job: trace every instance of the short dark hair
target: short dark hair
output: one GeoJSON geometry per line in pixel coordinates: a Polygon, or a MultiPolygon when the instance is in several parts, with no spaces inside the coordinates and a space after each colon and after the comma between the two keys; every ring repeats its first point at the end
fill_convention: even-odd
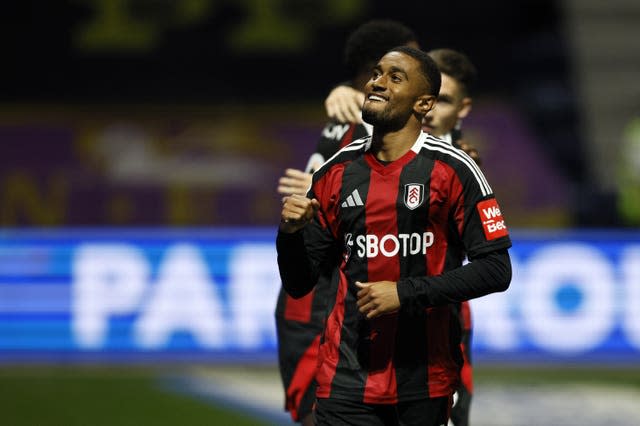
{"type": "Polygon", "coordinates": [[[368,72],[387,51],[396,46],[405,45],[411,42],[418,42],[415,33],[409,28],[398,21],[385,19],[371,20],[361,25],[350,34],[346,42],[344,53],[345,64],[350,76],[354,77],[363,72],[368,72]]]}
{"type": "Polygon", "coordinates": [[[422,73],[429,85],[429,94],[431,95],[438,96],[441,84],[441,78],[440,71],[435,61],[425,52],[421,50],[407,46],[398,46],[388,51],[391,52],[399,52],[411,56],[419,62],[422,73]]]}
{"type": "Polygon", "coordinates": [[[470,96],[473,91],[477,78],[477,70],[469,58],[464,53],[451,49],[443,48],[441,49],[435,49],[428,52],[429,56],[434,60],[441,72],[455,79],[462,87],[463,92],[466,96],[470,96]]]}

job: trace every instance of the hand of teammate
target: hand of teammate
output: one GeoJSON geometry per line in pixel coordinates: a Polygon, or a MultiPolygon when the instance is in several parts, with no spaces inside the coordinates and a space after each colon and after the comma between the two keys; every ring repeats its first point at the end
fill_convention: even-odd
{"type": "Polygon", "coordinates": [[[305,196],[311,185],[312,179],[312,174],[295,169],[290,168],[285,170],[285,175],[280,178],[279,180],[277,189],[278,193],[287,196],[295,194],[305,196]]]}
{"type": "Polygon", "coordinates": [[[473,146],[463,141],[459,141],[458,144],[462,150],[466,153],[475,161],[478,166],[481,166],[482,162],[482,160],[477,149],[473,146]]]}
{"type": "Polygon", "coordinates": [[[386,314],[394,312],[400,309],[400,302],[397,290],[396,282],[389,281],[369,282],[363,283],[356,281],[356,284],[360,289],[357,294],[358,299],[357,304],[360,312],[370,319],[386,314]]]}
{"type": "Polygon", "coordinates": [[[352,88],[348,86],[341,85],[333,89],[325,100],[325,107],[328,116],[335,119],[340,122],[345,123],[361,123],[361,111],[364,101],[364,93],[352,88]]]}
{"type": "Polygon", "coordinates": [[[298,231],[308,224],[314,217],[320,206],[317,199],[310,199],[300,195],[294,194],[283,199],[283,206],[281,214],[281,221],[279,229],[283,232],[288,233],[292,233],[298,231]]]}

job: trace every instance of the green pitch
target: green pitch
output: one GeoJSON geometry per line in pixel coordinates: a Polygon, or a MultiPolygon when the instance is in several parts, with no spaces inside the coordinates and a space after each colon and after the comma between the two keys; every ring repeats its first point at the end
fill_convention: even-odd
{"type": "Polygon", "coordinates": [[[262,424],[259,420],[186,396],[164,389],[159,380],[168,371],[157,369],[131,368],[59,367],[20,366],[20,367],[0,367],[0,411],[3,425],[20,426],[138,426],[146,425],[161,426],[186,426],[219,425],[258,426],[262,424]]]}

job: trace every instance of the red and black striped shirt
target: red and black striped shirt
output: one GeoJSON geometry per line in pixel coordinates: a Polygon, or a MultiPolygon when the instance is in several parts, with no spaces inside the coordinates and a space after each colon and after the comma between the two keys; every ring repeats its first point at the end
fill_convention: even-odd
{"type": "Polygon", "coordinates": [[[382,165],[369,150],[371,137],[363,138],[343,148],[315,173],[309,197],[318,199],[321,205],[317,220],[297,234],[278,234],[278,260],[284,288],[295,296],[303,295],[311,289],[305,283],[314,283],[320,271],[335,267],[328,313],[319,356],[317,397],[331,397],[386,404],[428,397],[449,396],[458,384],[461,360],[460,349],[460,324],[457,310],[458,302],[504,289],[504,280],[493,277],[476,282],[468,274],[448,279],[447,273],[460,271],[465,252],[471,261],[508,249],[511,244],[501,213],[485,177],[471,158],[449,144],[422,132],[410,151],[396,161],[382,165]],[[397,281],[401,304],[400,312],[368,320],[357,310],[355,281],[370,282],[383,280],[397,281]]]}

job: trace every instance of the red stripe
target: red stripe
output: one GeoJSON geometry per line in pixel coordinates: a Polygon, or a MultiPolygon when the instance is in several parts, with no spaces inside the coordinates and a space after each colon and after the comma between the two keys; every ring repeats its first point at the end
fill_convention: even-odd
{"type": "Polygon", "coordinates": [[[340,207],[339,198],[336,194],[340,194],[341,185],[345,167],[349,163],[343,163],[333,168],[318,181],[313,188],[319,200],[327,200],[321,211],[323,214],[318,215],[320,224],[325,228],[329,228],[333,235],[337,237],[340,224],[338,218],[338,212],[340,207]]]}
{"type": "MultiPolygon", "coordinates": [[[[334,306],[327,318],[324,333],[324,341],[320,347],[318,359],[319,368],[317,378],[318,387],[315,395],[321,397],[329,397],[331,390],[331,385],[335,376],[339,359],[339,347],[341,339],[341,333],[345,315],[345,301],[348,285],[347,280],[343,272],[344,262],[340,266],[337,289],[334,306]]],[[[321,225],[330,229],[334,236],[338,237],[339,219],[338,221],[339,197],[344,169],[348,165],[343,163],[331,168],[316,184],[314,188],[320,200],[326,200],[321,211],[325,214],[320,216],[321,225]]]]}
{"type": "Polygon", "coordinates": [[[341,140],[340,143],[339,147],[340,149],[344,147],[350,143],[353,142],[353,136],[355,129],[357,125],[352,123],[349,127],[346,133],[341,140]]]}
{"type": "Polygon", "coordinates": [[[285,302],[285,307],[284,316],[285,320],[301,322],[302,323],[306,323],[310,322],[312,310],[313,298],[315,292],[314,289],[310,293],[299,299],[295,299],[287,295],[285,302]]]}
{"type": "Polygon", "coordinates": [[[447,305],[443,307],[429,308],[427,314],[427,325],[426,332],[429,339],[428,354],[428,371],[429,397],[441,397],[450,395],[454,388],[458,387],[459,378],[458,374],[459,366],[454,360],[451,353],[449,327],[450,327],[451,311],[447,305]]]}
{"type": "Polygon", "coordinates": [[[338,287],[335,304],[327,319],[324,334],[324,341],[320,347],[318,358],[318,363],[319,367],[317,375],[318,388],[316,394],[319,397],[329,397],[331,390],[331,385],[335,376],[339,358],[339,348],[341,337],[342,326],[344,322],[345,310],[345,299],[347,292],[348,285],[347,280],[342,271],[340,269],[338,287]]]}
{"type": "Polygon", "coordinates": [[[463,356],[464,360],[463,365],[461,371],[461,381],[463,385],[468,392],[472,394],[473,392],[473,380],[472,367],[467,356],[468,349],[464,343],[461,343],[461,349],[463,356]]]}
{"type": "MultiPolygon", "coordinates": [[[[429,248],[429,253],[427,257],[427,274],[430,276],[440,275],[444,270],[448,245],[447,246],[449,225],[448,225],[451,200],[461,196],[462,187],[457,179],[454,180],[453,188],[451,188],[451,175],[455,175],[454,170],[446,164],[437,160],[434,164],[430,178],[429,197],[429,216],[430,220],[427,230],[433,233],[434,237],[434,242],[433,246],[429,248]]],[[[463,219],[463,212],[456,212],[456,223],[459,219],[463,219]]],[[[462,223],[457,223],[460,231],[462,230],[462,223]]]]}
{"type": "MultiPolygon", "coordinates": [[[[448,244],[448,225],[450,206],[451,201],[461,196],[462,187],[457,179],[453,179],[453,185],[449,185],[455,173],[451,167],[441,161],[435,161],[430,178],[429,199],[429,215],[430,221],[427,229],[434,234],[434,245],[429,248],[429,252],[426,258],[427,276],[440,275],[444,270],[448,244]]],[[[429,339],[428,354],[428,371],[429,393],[430,397],[446,396],[451,393],[451,384],[456,381],[458,367],[451,355],[449,330],[451,313],[449,307],[428,308],[427,319],[427,334],[429,339]]],[[[456,212],[456,215],[463,214],[463,212],[456,212]]]]}
{"type": "Polygon", "coordinates": [[[471,313],[470,309],[470,305],[468,301],[466,301],[461,303],[461,310],[460,315],[462,319],[463,327],[464,330],[471,330],[472,326],[471,313]]]}
{"type": "MultiPolygon", "coordinates": [[[[386,315],[375,319],[371,323],[371,349],[370,370],[365,384],[364,403],[397,403],[397,386],[393,356],[395,349],[395,342],[397,323],[397,315],[386,315]]],[[[374,231],[379,242],[384,235],[398,235],[396,208],[388,208],[396,204],[388,201],[397,199],[401,168],[394,167],[393,173],[385,173],[393,170],[372,170],[370,176],[370,184],[365,207],[366,211],[366,229],[374,231]]],[[[373,282],[386,280],[397,281],[400,276],[400,264],[398,256],[388,257],[379,254],[368,259],[368,274],[369,282],[373,282]]]]}
{"type": "Polygon", "coordinates": [[[452,184],[452,190],[451,199],[460,199],[457,210],[454,213],[454,220],[458,228],[459,235],[462,235],[464,230],[464,215],[465,217],[464,203],[463,186],[456,174],[452,184]]]}
{"type": "Polygon", "coordinates": [[[287,411],[289,411],[294,421],[300,421],[298,411],[302,399],[309,387],[317,371],[320,335],[317,335],[302,356],[296,367],[290,384],[286,391],[286,400],[285,404],[287,411]]]}

